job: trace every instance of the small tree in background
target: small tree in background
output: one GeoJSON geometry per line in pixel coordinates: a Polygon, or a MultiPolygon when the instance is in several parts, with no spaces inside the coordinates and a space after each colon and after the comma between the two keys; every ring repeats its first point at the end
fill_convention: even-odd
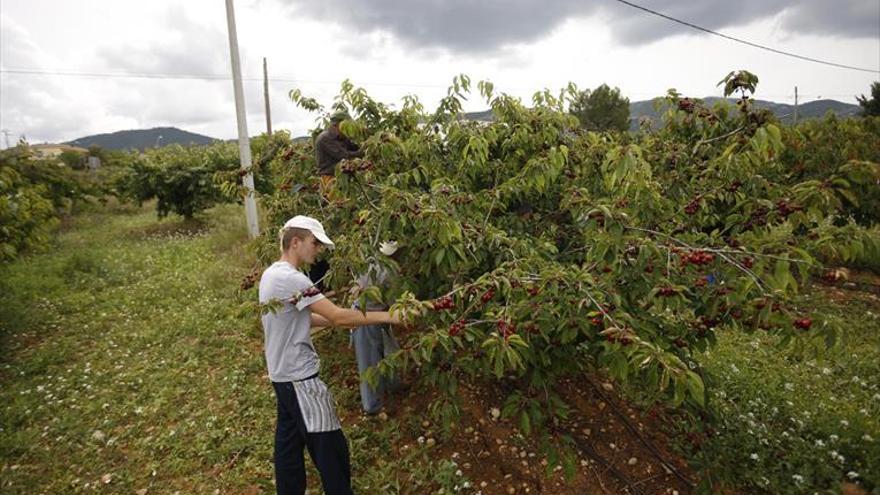
{"type": "Polygon", "coordinates": [[[59,156],[59,160],[72,169],[79,170],[83,169],[85,164],[85,155],[79,152],[71,150],[66,150],[61,152],[59,156]]]}
{"type": "Polygon", "coordinates": [[[598,131],[612,130],[625,131],[629,128],[629,99],[621,96],[619,88],[610,89],[605,83],[593,90],[585,90],[579,93],[577,97],[571,104],[570,112],[577,117],[584,129],[598,131]]]}
{"type": "Polygon", "coordinates": [[[102,162],[106,160],[106,152],[101,146],[96,144],[91,144],[88,148],[87,156],[92,157],[98,157],[102,162]]]}
{"type": "Polygon", "coordinates": [[[856,98],[862,108],[862,116],[880,116],[880,82],[874,82],[871,86],[871,98],[869,99],[862,95],[856,98]]]}

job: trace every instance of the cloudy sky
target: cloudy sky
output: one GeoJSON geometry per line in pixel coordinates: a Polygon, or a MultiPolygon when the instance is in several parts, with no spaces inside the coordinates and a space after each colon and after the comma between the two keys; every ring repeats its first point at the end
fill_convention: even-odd
{"type": "MultiPolygon", "coordinates": [[[[490,79],[498,90],[530,100],[533,93],[544,88],[558,90],[571,81],[586,89],[608,82],[634,101],[661,95],[672,87],[689,96],[719,95],[716,83],[732,69],[748,69],[761,77],[756,98],[792,103],[796,85],[802,102],[826,97],[855,104],[854,96],[868,92],[872,81],[880,80],[880,0],[704,0],[700,2],[665,0],[630,0],[648,8],[740,39],[809,57],[874,70],[867,72],[833,67],[787,57],[702,33],[611,0],[237,0],[235,4],[250,134],[265,131],[262,89],[262,58],[268,58],[273,127],[301,135],[314,126],[316,116],[294,107],[286,95],[295,87],[328,106],[346,77],[384,103],[398,104],[404,95],[415,94],[431,110],[456,74],[465,73],[474,81],[490,79]]],[[[11,142],[23,134],[32,143],[65,141],[92,134],[171,125],[221,139],[237,136],[224,0],[151,1],[86,0],[0,0],[0,129],[8,129],[11,142]]],[[[465,110],[486,109],[476,94],[465,110]]]]}

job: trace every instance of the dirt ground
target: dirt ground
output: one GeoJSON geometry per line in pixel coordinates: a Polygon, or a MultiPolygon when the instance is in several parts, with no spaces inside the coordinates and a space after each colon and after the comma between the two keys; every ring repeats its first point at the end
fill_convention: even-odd
{"type": "MultiPolygon", "coordinates": [[[[449,440],[442,441],[435,426],[425,421],[420,435],[413,435],[399,446],[400,452],[417,444],[419,438],[437,445],[436,458],[454,459],[467,477],[483,495],[535,494],[581,495],[586,494],[691,494],[693,477],[683,459],[668,449],[669,439],[663,435],[659,415],[637,411],[618,398],[613,386],[607,382],[593,382],[586,377],[561,383],[557,391],[573,406],[569,419],[550,434],[556,442],[564,433],[573,437],[578,455],[574,477],[566,481],[562,467],[550,466],[547,458],[543,456],[537,439],[523,437],[513,422],[493,413],[493,408],[500,408],[501,397],[497,390],[491,390],[472,383],[461,385],[460,392],[462,409],[455,431],[449,440]]],[[[405,401],[389,400],[385,411],[389,417],[403,418],[417,410],[425,410],[435,397],[431,394],[420,394],[410,389],[405,401]]],[[[351,417],[343,420],[347,422],[382,420],[351,417]]]]}

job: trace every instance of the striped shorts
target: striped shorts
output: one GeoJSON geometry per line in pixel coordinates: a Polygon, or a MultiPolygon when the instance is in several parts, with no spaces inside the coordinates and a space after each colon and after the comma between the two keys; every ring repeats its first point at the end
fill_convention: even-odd
{"type": "Polygon", "coordinates": [[[305,426],[308,433],[328,432],[342,429],[336,411],[335,402],[326,384],[316,376],[300,381],[294,381],[293,384],[305,426]]]}

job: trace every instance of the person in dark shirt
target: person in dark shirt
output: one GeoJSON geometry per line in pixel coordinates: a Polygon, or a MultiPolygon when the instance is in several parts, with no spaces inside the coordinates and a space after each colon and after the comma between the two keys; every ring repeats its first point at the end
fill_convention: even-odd
{"type": "MultiPolygon", "coordinates": [[[[318,176],[321,180],[321,193],[329,202],[333,197],[331,191],[335,175],[335,169],[337,164],[344,159],[361,157],[365,155],[355,143],[343,134],[339,127],[341,122],[351,118],[345,111],[337,111],[330,116],[330,125],[318,135],[315,141],[315,150],[318,176]]],[[[323,291],[327,288],[323,280],[329,268],[328,260],[321,258],[315,263],[309,273],[319,289],[323,291]]]]}
{"type": "Polygon", "coordinates": [[[341,122],[350,118],[346,112],[339,111],[330,116],[330,125],[318,135],[315,141],[316,160],[319,176],[335,176],[335,167],[343,159],[360,157],[364,155],[357,145],[342,133],[339,127],[341,122]]]}

